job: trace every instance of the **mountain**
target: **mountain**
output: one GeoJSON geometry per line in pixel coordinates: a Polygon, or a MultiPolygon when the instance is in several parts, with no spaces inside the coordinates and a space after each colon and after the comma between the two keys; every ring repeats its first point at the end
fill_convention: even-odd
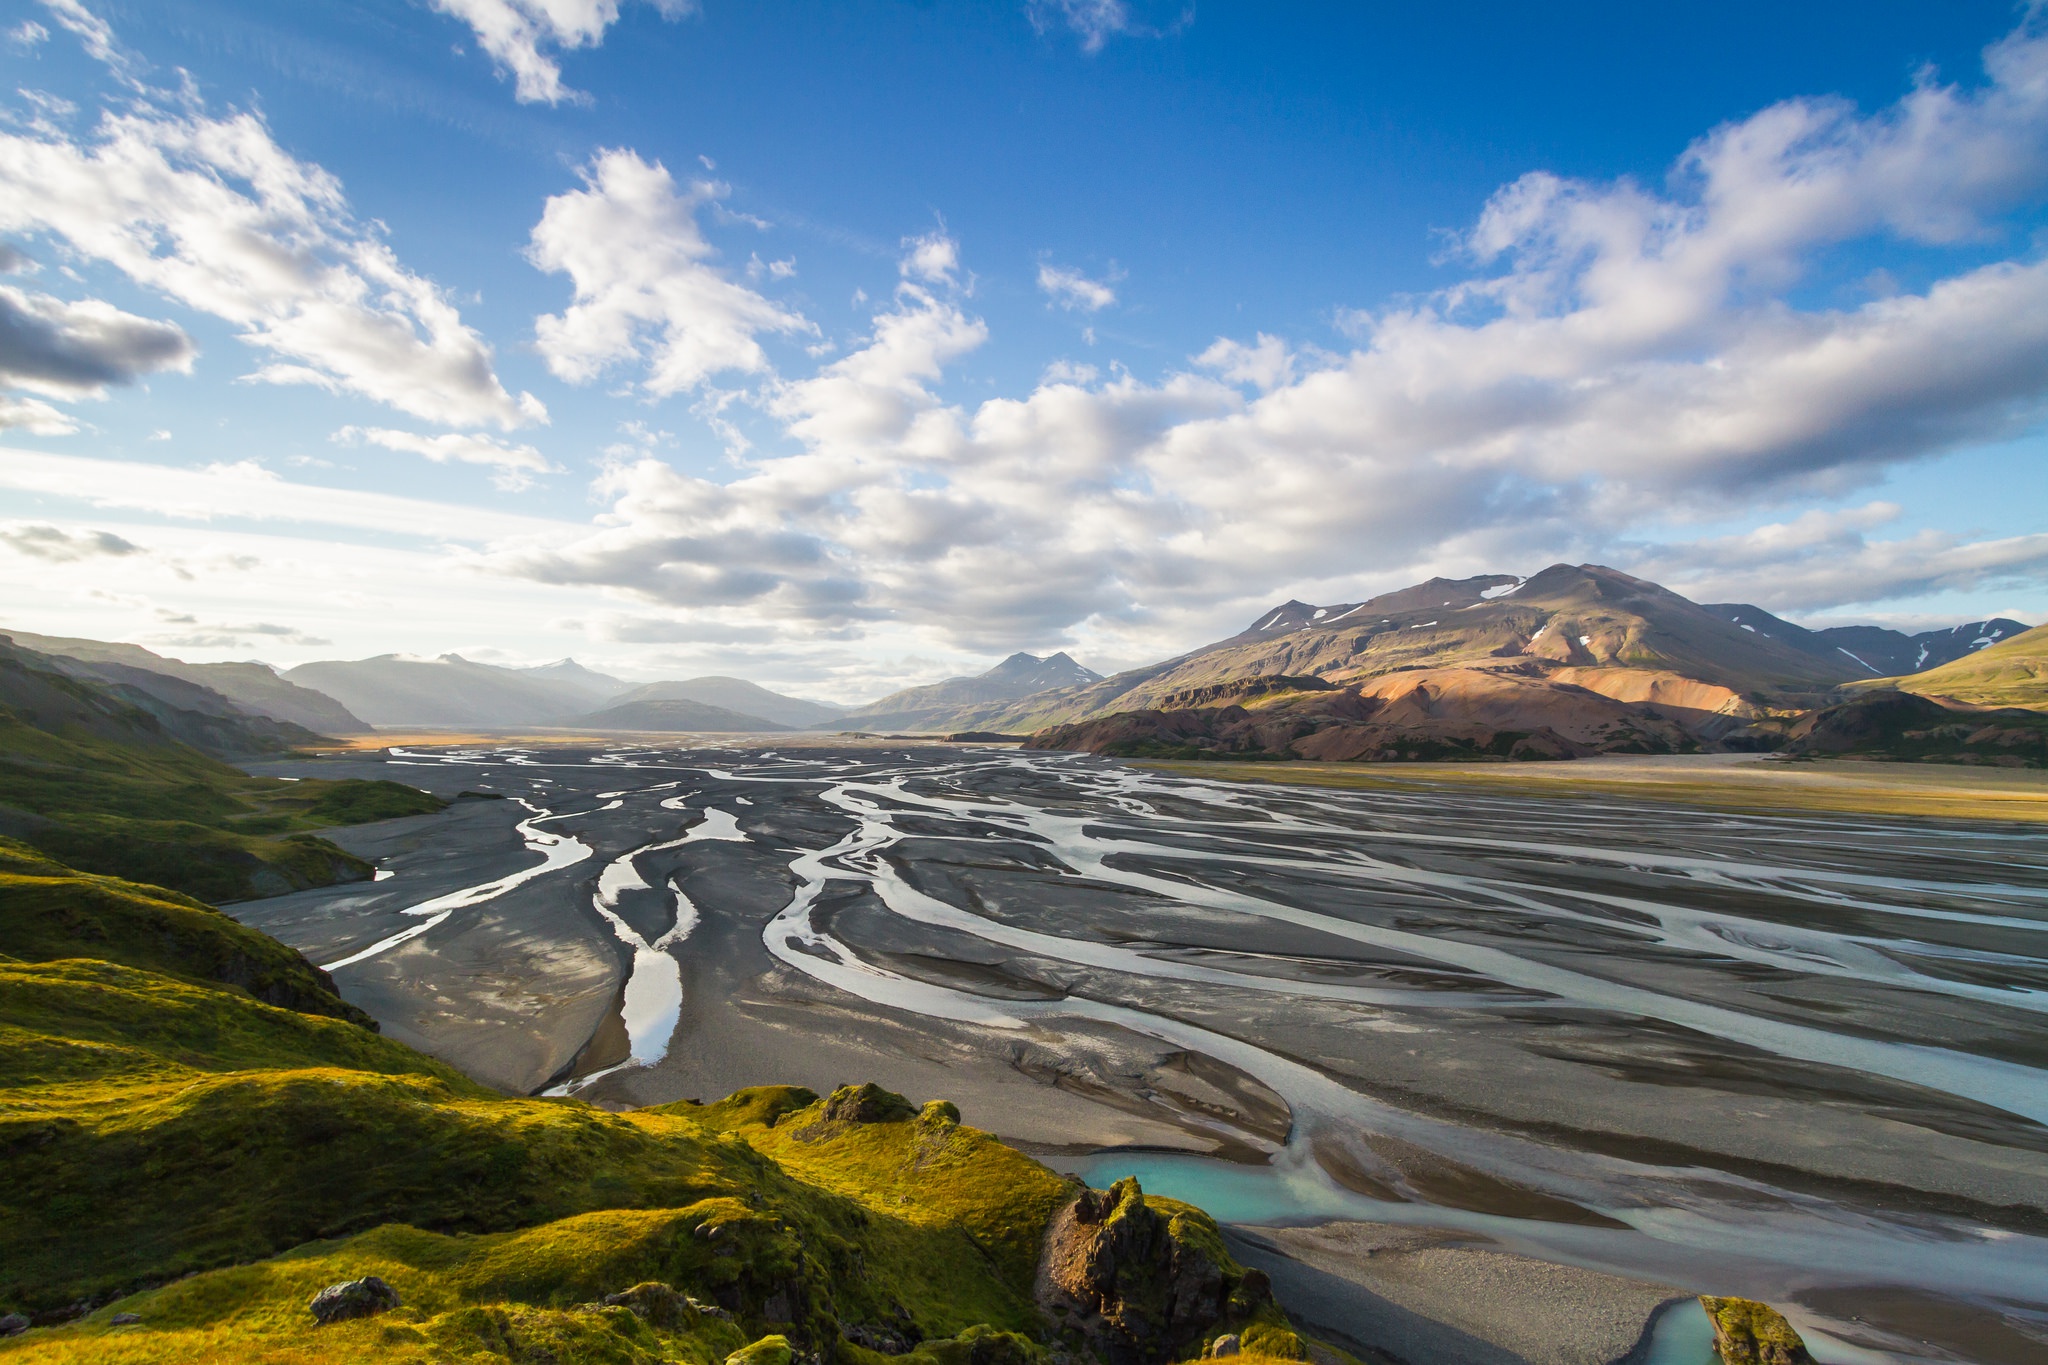
{"type": "Polygon", "coordinates": [[[296,782],[254,777],[185,742],[179,734],[220,741],[223,751],[249,752],[252,741],[231,736],[237,726],[249,726],[259,738],[285,723],[258,717],[210,715],[141,706],[119,688],[65,672],[66,660],[0,644],[0,836],[19,839],[79,870],[145,882],[215,901],[241,899],[370,876],[371,865],[313,834],[318,828],[438,810],[444,804],[421,791],[386,781],[308,779],[296,782]]]}
{"type": "MultiPolygon", "coordinates": [[[[131,709],[148,719],[147,734],[179,741],[216,757],[250,757],[282,753],[331,741],[299,725],[246,712],[220,693],[179,678],[121,664],[91,664],[68,656],[47,654],[12,643],[0,645],[7,672],[0,679],[0,705],[13,706],[32,716],[59,699],[47,687],[47,675],[59,675],[85,685],[71,697],[92,697],[90,710],[131,709]]],[[[86,714],[65,701],[51,714],[71,717],[65,723],[82,723],[86,714]]]]}
{"type": "Polygon", "coordinates": [[[390,654],[362,660],[309,662],[286,672],[289,681],[327,693],[375,726],[497,727],[567,723],[629,687],[567,660],[531,669],[509,668],[474,662],[453,653],[430,659],[390,654]]]}
{"type": "MultiPolygon", "coordinates": [[[[91,665],[132,670],[180,681],[216,692],[242,711],[297,725],[317,734],[331,736],[365,733],[371,728],[330,696],[287,680],[260,662],[194,664],[161,656],[139,646],[10,630],[5,633],[26,649],[91,665]]],[[[148,691],[158,685],[131,672],[117,674],[101,669],[98,676],[115,678],[148,691]]],[[[182,706],[184,693],[168,692],[161,699],[182,706]]]]}
{"type": "Polygon", "coordinates": [[[594,702],[609,701],[630,689],[631,685],[617,678],[591,670],[571,658],[565,658],[548,664],[515,668],[509,671],[586,695],[594,702]]]}
{"type": "Polygon", "coordinates": [[[1972,653],[1935,668],[1901,677],[1858,683],[1855,690],[1893,688],[1904,692],[1950,699],[1978,706],[2048,709],[2048,626],[2032,628],[2004,641],[1974,649],[1972,653]]]}
{"type": "Polygon", "coordinates": [[[840,727],[860,729],[921,730],[1001,729],[980,723],[987,713],[1007,710],[1020,699],[1051,692],[1066,693],[1100,684],[1102,677],[1062,652],[1044,658],[1020,651],[979,676],[950,678],[939,683],[902,690],[836,718],[840,727]]]}
{"type": "Polygon", "coordinates": [[[609,707],[623,707],[642,702],[696,702],[770,723],[753,725],[755,729],[787,728],[801,730],[838,729],[845,708],[778,693],[741,679],[714,674],[685,680],[657,682],[634,688],[610,699],[609,707]]]}
{"type": "Polygon", "coordinates": [[[635,701],[626,701],[579,718],[570,723],[598,729],[661,732],[756,733],[786,731],[793,728],[726,708],[686,699],[644,699],[635,701]]]}
{"type": "Polygon", "coordinates": [[[2026,624],[2007,618],[1994,618],[1912,635],[1876,626],[1832,627],[1816,631],[1796,625],[1750,604],[1708,604],[1705,609],[1751,630],[1831,661],[1846,659],[1852,677],[1901,676],[1939,667],[2027,631],[2026,624]]]}
{"type": "Polygon", "coordinates": [[[1031,730],[1125,711],[1199,705],[1205,690],[1246,679],[1286,675],[1350,683],[1410,669],[1466,668],[1530,674],[1634,704],[1665,704],[1708,715],[1732,716],[1765,700],[1808,701],[1852,675],[1853,665],[1809,653],[1724,619],[1672,591],[1603,566],[1557,564],[1524,581],[1505,574],[1436,580],[1359,602],[1319,607],[1293,600],[1263,613],[1237,635],[1085,687],[1045,692],[1006,707],[985,709],[962,723],[1004,731],[1031,730]]]}

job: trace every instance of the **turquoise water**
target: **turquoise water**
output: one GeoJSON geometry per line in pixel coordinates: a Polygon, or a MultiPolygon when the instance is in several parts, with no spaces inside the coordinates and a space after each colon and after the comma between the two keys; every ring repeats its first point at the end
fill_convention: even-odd
{"type": "Polygon", "coordinates": [[[1117,1179],[1135,1175],[1146,1192],[1197,1205],[1222,1222],[1263,1224],[1319,1222],[1337,1218],[1377,1221],[1412,1221],[1418,1207],[1374,1200],[1339,1187],[1314,1162],[1288,1165],[1285,1153],[1272,1165],[1242,1165],[1199,1157],[1140,1151],[1114,1151],[1088,1155],[1070,1163],[1056,1163],[1082,1176],[1092,1187],[1105,1188],[1117,1179]]]}
{"type": "Polygon", "coordinates": [[[1711,1321],[1697,1299],[1689,1299],[1662,1312],[1656,1320],[1647,1352],[1640,1365],[1720,1365],[1715,1349],[1711,1321]]]}

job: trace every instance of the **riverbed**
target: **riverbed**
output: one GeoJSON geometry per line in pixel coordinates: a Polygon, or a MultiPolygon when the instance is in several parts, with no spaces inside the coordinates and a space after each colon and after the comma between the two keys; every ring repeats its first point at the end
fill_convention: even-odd
{"type": "Polygon", "coordinates": [[[638,1106],[780,1080],[817,1088],[870,1079],[916,1098],[951,1097],[966,1118],[1100,1184],[1127,1173],[1242,1225],[1423,1227],[1475,1249],[1685,1290],[1752,1295],[1790,1306],[1824,1359],[1997,1359],[2048,1334],[2048,836],[2023,825],[1830,814],[1758,814],[1470,786],[1357,791],[1238,785],[1089,758],[988,747],[788,744],[697,748],[438,746],[263,766],[290,775],[393,777],[459,800],[442,813],[336,833],[390,876],[232,908],[307,953],[393,1034],[504,1088],[638,1106]],[[1869,1307],[1905,1286],[1921,1306],[1906,1327],[1869,1307]]]}

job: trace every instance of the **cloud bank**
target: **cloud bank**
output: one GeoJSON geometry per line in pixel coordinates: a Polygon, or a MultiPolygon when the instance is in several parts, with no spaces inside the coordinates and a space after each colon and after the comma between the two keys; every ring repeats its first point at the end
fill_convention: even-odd
{"type": "MultiPolygon", "coordinates": [[[[2032,248],[1937,278],[1923,290],[1825,307],[1799,302],[1800,287],[1836,247],[1874,239],[1983,253],[2048,185],[2048,43],[2033,20],[1985,52],[1985,80],[1969,88],[1924,78],[1893,106],[1866,115],[1834,99],[1791,99],[1706,134],[1682,153],[1662,188],[1532,173],[1500,189],[1455,246],[1467,276],[1432,296],[1349,318],[1358,344],[1339,356],[1265,336],[1219,341],[1156,383],[1056,366],[1030,394],[963,405],[943,398],[944,373],[989,334],[967,307],[959,245],[943,234],[907,241],[898,294],[859,347],[806,379],[764,375],[753,398],[792,445],[720,484],[645,461],[612,469],[598,488],[611,510],[592,534],[497,555],[494,568],[550,582],[605,586],[667,606],[827,628],[888,619],[969,649],[1095,636],[1160,638],[1294,583],[1400,581],[1421,572],[1483,570],[1560,550],[1637,558],[1636,567],[1789,609],[1818,609],[1965,583],[2039,580],[2048,569],[2033,538],[1973,545],[1937,536],[1875,541],[1839,527],[1747,579],[1729,567],[1758,562],[1756,544],[1739,538],[1652,549],[1628,538],[1642,523],[1709,519],[1780,499],[1841,495],[1907,461],[2032,428],[2048,410],[2048,266],[2032,248]]],[[[646,355],[650,375],[663,373],[666,320],[650,346],[616,326],[590,356],[646,355]]],[[[1053,298],[1091,307],[1090,281],[1047,267],[1040,283],[1053,298]]],[[[710,350],[737,371],[760,366],[749,332],[710,350]]],[[[665,208],[668,238],[690,243],[681,209],[665,208]]],[[[686,276],[703,254],[670,248],[686,276]]],[[[676,203],[663,177],[651,201],[676,203]]]]}

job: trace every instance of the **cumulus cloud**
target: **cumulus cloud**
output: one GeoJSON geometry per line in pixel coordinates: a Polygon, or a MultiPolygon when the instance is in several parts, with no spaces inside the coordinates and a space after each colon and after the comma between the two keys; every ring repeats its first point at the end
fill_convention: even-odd
{"type": "Polygon", "coordinates": [[[0,285],[0,384],[56,398],[100,397],[109,385],[131,384],[145,374],[165,370],[188,372],[197,349],[186,334],[175,325],[126,313],[98,299],[72,302],[0,285]]]}
{"type": "MultiPolygon", "coordinates": [[[[480,47],[489,55],[501,74],[509,74],[515,82],[515,98],[522,103],[588,102],[588,96],[565,85],[555,53],[600,45],[606,30],[617,21],[621,0],[432,0],[435,8],[471,26],[480,47]]],[[[674,19],[696,11],[695,0],[649,0],[664,17],[674,19]]]]}
{"type": "Polygon", "coordinates": [[[95,557],[124,557],[144,553],[143,548],[111,532],[95,530],[72,533],[48,524],[16,524],[0,528],[0,541],[23,554],[57,563],[67,563],[95,557]]]}
{"type": "MultiPolygon", "coordinates": [[[[1307,365],[1278,338],[1224,339],[1158,382],[1050,369],[1031,393],[965,405],[946,399],[943,373],[988,336],[961,303],[961,250],[943,231],[907,242],[897,294],[861,344],[808,377],[765,382],[759,402],[796,446],[717,484],[647,461],[614,471],[599,488],[612,510],[599,531],[496,556],[504,572],[622,589],[670,606],[747,605],[768,619],[906,624],[978,649],[1092,633],[1156,641],[1292,585],[1498,568],[1504,551],[1624,551],[1641,521],[1717,517],[1782,500],[1841,497],[1898,463],[2033,427],[2048,410],[2048,265],[2033,247],[1984,261],[2048,181],[2048,42],[2033,19],[1985,53],[1986,79],[1970,87],[1921,78],[1895,105],[1866,115],[1837,100],[1790,100],[1710,132],[1683,152],[1662,187],[1530,175],[1500,189],[1456,246],[1468,277],[1435,295],[1345,317],[1356,345],[1307,365]],[[1927,263],[1950,245],[1970,252],[1928,287],[1848,306],[1811,306],[1797,290],[1838,246],[1904,241],[1927,263]]],[[[1844,522],[1814,549],[1784,549],[1781,596],[1726,575],[1754,545],[1635,551],[1642,569],[1719,594],[1814,608],[1882,587],[1893,593],[2048,577],[2033,537],[1973,544],[1937,535],[1884,539],[1844,522]],[[1830,558],[1855,566],[1829,584],[1830,558]]]]}
{"type": "Polygon", "coordinates": [[[1874,502],[1858,508],[1809,512],[1788,522],[1769,524],[1735,535],[1644,548],[1631,560],[1630,571],[1650,576],[1699,600],[1752,602],[1772,610],[1807,613],[1943,592],[2035,584],[2048,576],[2048,532],[1972,542],[1946,532],[1926,530],[1890,539],[1872,538],[1872,532],[1899,519],[1902,510],[1895,504],[1874,502]]]}
{"type": "Polygon", "coordinates": [[[464,463],[488,466],[494,470],[493,481],[499,488],[516,492],[532,486],[534,475],[559,471],[533,446],[512,444],[486,434],[448,433],[429,436],[400,430],[346,426],[334,434],[334,441],[368,444],[391,450],[419,455],[438,463],[464,463]]]}
{"type": "Polygon", "coordinates": [[[692,389],[719,372],[760,373],[770,366],[757,337],[763,333],[816,333],[809,321],[734,281],[710,261],[715,252],[702,236],[695,212],[724,193],[722,185],[697,181],[681,192],[667,169],[624,149],[602,152],[584,172],[585,187],[550,198],[531,237],[528,258],[541,270],[568,274],[574,286],[574,303],[562,313],[539,318],[536,341],[551,371],[570,382],[590,382],[611,365],[630,360],[645,362],[647,392],[664,396],[692,389]]]}
{"type": "Polygon", "coordinates": [[[1055,305],[1071,311],[1095,312],[1116,302],[1116,294],[1109,284],[1091,279],[1076,269],[1041,263],[1037,276],[1038,286],[1055,305]]]}
{"type": "Polygon", "coordinates": [[[108,263],[149,289],[239,327],[242,341],[276,359],[250,376],[269,383],[308,383],[362,396],[443,425],[516,427],[547,416],[538,399],[508,394],[494,374],[492,352],[435,283],[406,269],[376,228],[355,221],[340,182],[319,166],[297,160],[278,145],[259,116],[245,112],[215,119],[185,100],[175,112],[141,96],[102,116],[93,132],[75,137],[44,123],[0,134],[0,230],[53,235],[78,257],[108,263]]]}
{"type": "Polygon", "coordinates": [[[1264,393],[1292,382],[1295,376],[1295,358],[1281,339],[1260,332],[1252,345],[1221,337],[1194,359],[1197,365],[1215,372],[1228,383],[1253,385],[1264,393]]]}
{"type": "Polygon", "coordinates": [[[79,429],[78,424],[66,414],[44,402],[33,399],[17,399],[0,396],[0,431],[17,430],[36,435],[52,436],[75,434],[79,429]]]}

